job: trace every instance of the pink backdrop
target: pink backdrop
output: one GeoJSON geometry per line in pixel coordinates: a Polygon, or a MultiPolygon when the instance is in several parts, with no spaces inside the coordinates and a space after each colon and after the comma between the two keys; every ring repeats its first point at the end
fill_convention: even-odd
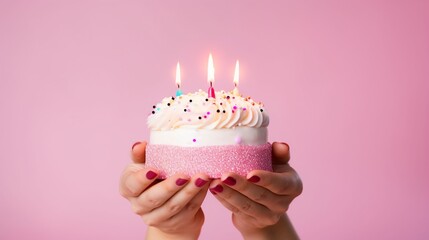
{"type": "MultiPolygon", "coordinates": [[[[152,105],[163,97],[175,93],[174,74],[176,61],[180,60],[182,68],[183,90],[187,92],[206,87],[206,65],[208,53],[213,52],[216,70],[216,89],[232,89],[232,78],[235,59],[241,60],[241,92],[264,101],[271,116],[270,139],[289,142],[292,148],[292,163],[304,180],[304,192],[292,205],[289,213],[302,239],[429,239],[429,173],[429,1],[280,1],[268,3],[261,1],[115,1],[93,1],[0,1],[0,239],[142,239],[145,233],[144,223],[131,212],[128,202],[118,195],[118,177],[129,160],[129,151],[133,141],[148,138],[145,122],[152,105]]],[[[238,239],[240,234],[231,226],[229,214],[210,195],[204,204],[207,220],[200,239],[238,239]]]]}

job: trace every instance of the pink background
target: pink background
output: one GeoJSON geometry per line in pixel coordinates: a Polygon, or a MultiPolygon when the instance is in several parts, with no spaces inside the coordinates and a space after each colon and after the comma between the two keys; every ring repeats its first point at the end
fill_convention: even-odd
{"type": "MultiPolygon", "coordinates": [[[[304,193],[292,203],[289,213],[302,239],[429,239],[429,174],[429,1],[279,1],[271,3],[260,1],[0,1],[0,239],[142,239],[145,233],[144,223],[130,211],[129,203],[118,195],[118,181],[121,171],[129,162],[129,151],[133,141],[148,138],[145,122],[152,105],[163,97],[175,93],[174,74],[176,61],[181,61],[184,92],[206,89],[206,65],[209,52],[213,52],[216,70],[215,89],[231,89],[235,59],[241,60],[241,92],[265,102],[271,117],[270,139],[291,143],[292,163],[304,180],[304,193]]],[[[200,239],[238,239],[240,234],[231,226],[229,213],[209,195],[204,205],[207,219],[200,239]]]]}

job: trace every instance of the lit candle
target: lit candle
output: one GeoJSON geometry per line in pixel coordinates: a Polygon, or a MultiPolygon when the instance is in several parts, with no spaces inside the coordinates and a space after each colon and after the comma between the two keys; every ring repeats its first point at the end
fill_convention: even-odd
{"type": "Polygon", "coordinates": [[[209,98],[215,98],[215,91],[213,87],[214,77],[214,67],[212,55],[210,53],[208,61],[208,80],[209,84],[208,95],[209,98]]]}
{"type": "Polygon", "coordinates": [[[238,96],[239,94],[238,88],[239,80],[239,62],[237,59],[236,63],[234,75],[234,79],[233,80],[234,84],[233,95],[234,95],[238,96]]]}
{"type": "Polygon", "coordinates": [[[176,92],[176,96],[181,96],[182,94],[182,90],[180,88],[181,80],[180,65],[178,61],[176,69],[176,83],[178,88],[176,92]]]}

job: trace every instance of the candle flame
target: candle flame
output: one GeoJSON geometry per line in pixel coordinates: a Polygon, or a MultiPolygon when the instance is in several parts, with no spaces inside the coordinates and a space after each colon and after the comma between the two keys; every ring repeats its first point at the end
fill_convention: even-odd
{"type": "Polygon", "coordinates": [[[181,78],[180,65],[178,61],[176,68],[176,84],[180,89],[181,82],[181,78]]]}
{"type": "Polygon", "coordinates": [[[236,63],[234,75],[234,80],[233,80],[236,87],[238,86],[239,82],[239,62],[237,59],[236,63]]]}
{"type": "Polygon", "coordinates": [[[208,65],[208,81],[211,85],[214,81],[214,70],[215,72],[214,68],[213,59],[211,53],[209,54],[208,65]]]}

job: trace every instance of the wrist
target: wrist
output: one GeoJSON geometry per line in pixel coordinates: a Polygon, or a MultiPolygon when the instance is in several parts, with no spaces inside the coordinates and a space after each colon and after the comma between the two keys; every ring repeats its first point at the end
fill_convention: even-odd
{"type": "Polygon", "coordinates": [[[285,213],[279,220],[276,224],[260,228],[253,227],[253,228],[248,227],[242,228],[238,228],[238,229],[245,240],[250,240],[254,239],[263,240],[265,239],[270,240],[295,240],[299,239],[299,238],[289,219],[285,213]]]}
{"type": "Polygon", "coordinates": [[[146,236],[146,240],[169,240],[174,239],[180,240],[184,239],[185,240],[189,240],[198,239],[204,222],[204,213],[200,210],[192,221],[182,222],[182,224],[177,225],[171,228],[160,228],[152,226],[148,227],[146,236]]]}
{"type": "Polygon", "coordinates": [[[164,231],[158,228],[154,227],[148,227],[146,236],[146,240],[168,240],[173,239],[182,240],[189,240],[198,239],[199,235],[200,235],[201,228],[193,229],[183,230],[179,232],[174,232],[164,231]]]}

